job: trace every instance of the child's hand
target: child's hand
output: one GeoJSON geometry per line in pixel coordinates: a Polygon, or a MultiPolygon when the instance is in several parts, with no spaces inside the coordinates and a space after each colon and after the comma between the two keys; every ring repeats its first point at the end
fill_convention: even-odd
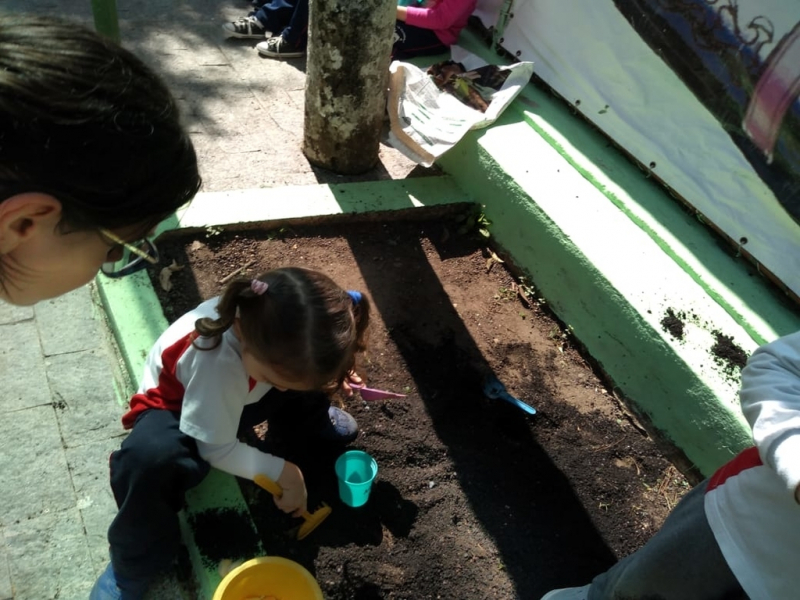
{"type": "Polygon", "coordinates": [[[346,397],[350,397],[354,394],[351,384],[359,385],[363,384],[362,378],[352,369],[347,375],[342,385],[342,389],[346,397]]]}
{"type": "Polygon", "coordinates": [[[275,504],[279,509],[296,517],[301,516],[303,512],[307,510],[307,492],[302,473],[300,469],[295,465],[287,461],[277,482],[281,487],[284,493],[279,497],[274,497],[275,504]]]}

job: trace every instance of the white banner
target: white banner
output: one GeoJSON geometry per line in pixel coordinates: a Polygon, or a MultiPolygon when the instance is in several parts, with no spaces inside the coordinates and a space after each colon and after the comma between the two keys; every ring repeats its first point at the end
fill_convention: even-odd
{"type": "MultiPolygon", "coordinates": [[[[534,62],[535,73],[686,201],[796,294],[800,294],[800,147],[800,0],[514,0],[505,29],[501,33],[503,47],[521,60],[534,62]]],[[[486,4],[486,13],[491,13],[494,5],[486,4]]]]}

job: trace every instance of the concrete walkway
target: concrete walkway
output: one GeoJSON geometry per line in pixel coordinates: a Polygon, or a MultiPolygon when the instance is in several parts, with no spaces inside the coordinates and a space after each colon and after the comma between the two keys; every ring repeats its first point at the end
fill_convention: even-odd
{"type": "Polygon", "coordinates": [[[108,561],[105,532],[116,509],[108,483],[107,468],[108,454],[119,445],[123,432],[120,425],[122,379],[99,311],[88,286],[59,299],[23,309],[0,304],[0,385],[5,391],[0,412],[0,599],[86,599],[94,579],[108,561]]]}
{"type": "MultiPolygon", "coordinates": [[[[22,309],[0,304],[0,384],[5,392],[0,407],[0,590],[0,600],[78,600],[87,598],[96,577],[108,562],[106,531],[117,510],[108,483],[108,455],[118,447],[124,435],[120,422],[127,385],[91,284],[64,297],[22,309]]],[[[173,576],[159,582],[150,598],[192,599],[191,589],[182,587],[173,576]]]]}

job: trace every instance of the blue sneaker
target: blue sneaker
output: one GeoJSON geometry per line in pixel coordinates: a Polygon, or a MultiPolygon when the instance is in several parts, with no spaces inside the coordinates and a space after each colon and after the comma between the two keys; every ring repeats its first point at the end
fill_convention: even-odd
{"type": "Polygon", "coordinates": [[[96,581],[90,593],[89,600],[140,600],[143,598],[148,586],[148,582],[143,582],[128,580],[121,580],[116,577],[110,563],[96,581]],[[120,589],[120,583],[125,590],[120,589]]]}
{"type": "Polygon", "coordinates": [[[358,435],[358,426],[354,417],[345,411],[334,406],[328,407],[328,415],[330,419],[330,427],[324,427],[319,436],[326,440],[346,444],[355,440],[358,435]]]}

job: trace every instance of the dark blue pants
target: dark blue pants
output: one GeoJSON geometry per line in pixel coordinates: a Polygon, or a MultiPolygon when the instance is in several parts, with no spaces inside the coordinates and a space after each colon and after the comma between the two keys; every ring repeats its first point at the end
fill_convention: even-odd
{"type": "MultiPolygon", "coordinates": [[[[210,465],[200,458],[194,439],[179,431],[180,414],[164,410],[151,409],[141,414],[130,433],[110,458],[111,487],[119,510],[108,531],[112,565],[117,575],[130,580],[149,580],[172,564],[181,543],[178,514],[184,505],[186,491],[199,484],[209,472],[210,465]]],[[[308,447],[308,439],[331,435],[332,424],[328,415],[329,398],[323,393],[281,392],[273,389],[258,402],[245,407],[240,423],[239,435],[261,449],[291,459],[291,447],[308,447]],[[253,426],[269,420],[268,440],[262,444],[253,434],[253,426]]]]}
{"type": "Polygon", "coordinates": [[[272,0],[256,11],[255,16],[273,35],[281,35],[287,43],[300,50],[305,49],[307,44],[309,11],[309,0],[272,0]]]}
{"type": "Polygon", "coordinates": [[[443,53],[449,50],[449,46],[443,44],[432,30],[413,26],[401,21],[396,21],[396,25],[392,50],[392,60],[406,60],[418,56],[425,56],[439,54],[443,53]]]}

